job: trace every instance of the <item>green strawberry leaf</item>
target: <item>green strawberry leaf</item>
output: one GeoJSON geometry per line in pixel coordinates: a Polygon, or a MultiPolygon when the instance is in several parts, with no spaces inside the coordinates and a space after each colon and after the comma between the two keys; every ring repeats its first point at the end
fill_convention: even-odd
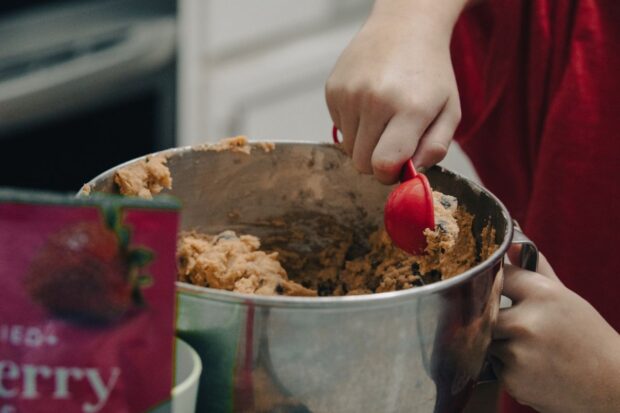
{"type": "Polygon", "coordinates": [[[142,307],[146,306],[146,302],[142,293],[142,289],[152,286],[153,282],[153,277],[147,274],[140,274],[132,276],[132,283],[133,287],[132,292],[132,297],[133,301],[137,306],[142,307]]]}
{"type": "Polygon", "coordinates": [[[133,267],[143,267],[149,263],[153,260],[154,256],[153,252],[145,248],[135,248],[130,251],[128,255],[128,264],[133,267]]]}
{"type": "Polygon", "coordinates": [[[122,251],[127,249],[129,245],[130,239],[130,231],[125,227],[118,226],[115,230],[119,243],[119,247],[122,251]]]}
{"type": "Polygon", "coordinates": [[[112,202],[108,200],[102,200],[101,205],[101,209],[104,217],[105,223],[111,230],[116,231],[118,227],[120,227],[121,216],[121,212],[119,207],[112,202]]]}
{"type": "Polygon", "coordinates": [[[144,307],[145,305],[146,304],[141,291],[140,288],[134,288],[132,291],[132,299],[133,303],[139,307],[144,307]]]}
{"type": "Polygon", "coordinates": [[[145,288],[149,287],[153,285],[153,277],[147,274],[142,274],[138,276],[137,281],[137,286],[140,288],[145,288]]]}
{"type": "Polygon", "coordinates": [[[102,199],[100,207],[103,215],[106,226],[116,233],[119,243],[119,247],[121,251],[127,250],[129,246],[131,234],[129,229],[122,225],[122,212],[120,206],[112,200],[106,199],[102,199]]]}

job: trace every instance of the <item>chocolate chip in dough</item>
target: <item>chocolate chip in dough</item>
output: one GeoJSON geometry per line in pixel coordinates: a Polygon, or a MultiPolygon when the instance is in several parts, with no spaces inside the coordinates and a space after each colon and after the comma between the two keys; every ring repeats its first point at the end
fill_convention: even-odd
{"type": "Polygon", "coordinates": [[[411,270],[413,275],[420,275],[420,271],[419,273],[420,268],[419,263],[415,262],[411,264],[411,270]]]}
{"type": "Polygon", "coordinates": [[[445,233],[449,232],[448,231],[446,227],[446,222],[442,220],[441,219],[437,225],[437,229],[438,228],[440,232],[445,233]]]}
{"type": "Polygon", "coordinates": [[[415,286],[424,286],[425,284],[425,283],[421,277],[416,277],[416,279],[411,283],[415,286]]]}
{"type": "Polygon", "coordinates": [[[436,269],[433,269],[425,274],[424,276],[432,282],[440,281],[442,276],[442,272],[436,269]]]}
{"type": "Polygon", "coordinates": [[[318,284],[317,290],[318,296],[328,296],[332,294],[333,290],[331,283],[326,282],[322,282],[318,284]]]}
{"type": "Polygon", "coordinates": [[[443,206],[447,209],[451,208],[452,204],[449,198],[444,195],[442,195],[440,201],[441,205],[443,206]]]}

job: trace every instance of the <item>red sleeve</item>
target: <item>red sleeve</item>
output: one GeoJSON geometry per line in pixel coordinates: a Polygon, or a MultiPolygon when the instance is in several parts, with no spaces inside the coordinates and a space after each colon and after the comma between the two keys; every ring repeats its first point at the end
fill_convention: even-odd
{"type": "MultiPolygon", "coordinates": [[[[620,117],[620,3],[612,0],[543,0],[532,2],[513,0],[489,0],[465,12],[458,24],[453,35],[453,60],[461,97],[463,117],[456,138],[471,158],[485,185],[502,200],[547,257],[564,283],[594,305],[616,330],[620,330],[620,312],[617,308],[617,296],[620,289],[620,260],[614,256],[620,241],[620,220],[617,212],[620,205],[620,127],[617,122],[620,117]]],[[[532,411],[510,404],[504,411],[515,412],[532,411]]]]}

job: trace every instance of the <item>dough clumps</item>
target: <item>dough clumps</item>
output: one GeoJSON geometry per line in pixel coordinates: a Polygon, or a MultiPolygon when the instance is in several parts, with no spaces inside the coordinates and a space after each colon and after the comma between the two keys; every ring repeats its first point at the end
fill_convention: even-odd
{"type": "Polygon", "coordinates": [[[322,229],[321,237],[329,240],[328,246],[318,251],[299,253],[286,248],[308,239],[308,230],[302,227],[295,227],[295,222],[277,218],[271,222],[272,227],[280,228],[290,225],[285,236],[277,235],[266,239],[272,247],[271,253],[260,250],[261,243],[257,237],[249,235],[238,235],[232,231],[225,231],[217,235],[207,235],[194,232],[187,232],[180,235],[178,248],[179,280],[201,286],[245,293],[269,295],[317,296],[334,296],[368,294],[401,290],[423,285],[452,277],[469,269],[495,251],[494,231],[487,228],[483,243],[483,256],[477,253],[475,240],[472,233],[473,216],[458,205],[456,198],[434,191],[434,201],[436,225],[434,230],[426,229],[427,246],[425,255],[412,256],[394,246],[384,229],[375,230],[366,240],[356,238],[351,230],[335,222],[319,224],[322,229]]]}
{"type": "MultiPolygon", "coordinates": [[[[129,196],[137,196],[143,198],[150,199],[164,189],[172,189],[172,179],[165,155],[154,155],[148,156],[144,160],[119,169],[115,174],[114,181],[118,187],[121,194],[129,196]]],[[[230,151],[239,153],[250,154],[253,146],[259,148],[268,154],[275,149],[275,144],[271,142],[259,142],[250,144],[247,137],[240,135],[234,137],[223,139],[216,143],[199,146],[194,150],[205,151],[213,151],[217,152],[230,151]]],[[[92,188],[87,184],[82,187],[83,195],[89,195],[92,188]]]]}
{"type": "Polygon", "coordinates": [[[259,250],[260,242],[257,237],[246,235],[237,236],[233,231],[225,231],[217,235],[213,236],[193,232],[181,233],[177,250],[179,276],[179,280],[202,286],[239,292],[266,295],[282,294],[300,296],[315,296],[316,292],[288,280],[286,272],[277,259],[278,252],[267,253],[259,250]]]}
{"type": "MultiPolygon", "coordinates": [[[[433,191],[435,229],[425,229],[427,244],[424,255],[412,256],[394,246],[385,230],[354,229],[341,224],[336,218],[325,215],[312,225],[311,220],[297,217],[280,217],[261,223],[275,230],[262,241],[268,247],[261,251],[261,241],[255,236],[227,231],[214,235],[191,232],[180,233],[177,252],[179,280],[200,286],[252,294],[304,296],[334,296],[368,294],[401,290],[423,285],[452,277],[469,269],[492,254],[496,249],[494,228],[487,226],[480,235],[481,241],[477,247],[472,230],[473,216],[460,206],[455,197],[433,191]],[[313,237],[319,242],[309,242],[313,237]]],[[[165,155],[153,155],[142,161],[120,169],[114,179],[122,194],[149,198],[165,189],[171,189],[172,180],[165,155]]],[[[249,154],[254,146],[266,152],[272,151],[276,145],[267,142],[250,144],[245,136],[237,136],[201,146],[195,150],[210,151],[230,151],[249,154]]],[[[90,188],[85,186],[81,192],[88,193],[90,188]]]]}
{"type": "Polygon", "coordinates": [[[151,199],[155,195],[161,192],[164,188],[168,189],[172,189],[172,179],[169,168],[167,166],[167,158],[163,155],[155,155],[153,156],[147,156],[144,160],[125,167],[118,170],[115,175],[114,180],[118,186],[121,194],[129,196],[135,196],[147,199],[151,199]]]}
{"type": "Polygon", "coordinates": [[[215,143],[206,144],[198,146],[194,149],[200,151],[212,151],[217,152],[228,151],[246,154],[247,155],[251,154],[253,147],[257,147],[268,153],[275,149],[275,143],[269,142],[257,142],[251,144],[246,136],[242,135],[223,139],[215,143]]]}

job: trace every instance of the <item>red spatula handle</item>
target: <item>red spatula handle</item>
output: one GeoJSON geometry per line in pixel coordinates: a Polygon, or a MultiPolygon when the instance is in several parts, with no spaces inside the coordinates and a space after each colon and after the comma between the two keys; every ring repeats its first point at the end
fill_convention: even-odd
{"type": "Polygon", "coordinates": [[[400,179],[401,183],[405,182],[418,176],[418,174],[415,168],[411,159],[409,159],[403,166],[400,179]]]}
{"type": "Polygon", "coordinates": [[[333,142],[336,144],[340,144],[339,138],[338,135],[339,130],[338,129],[334,124],[332,130],[332,134],[333,142]]]}

